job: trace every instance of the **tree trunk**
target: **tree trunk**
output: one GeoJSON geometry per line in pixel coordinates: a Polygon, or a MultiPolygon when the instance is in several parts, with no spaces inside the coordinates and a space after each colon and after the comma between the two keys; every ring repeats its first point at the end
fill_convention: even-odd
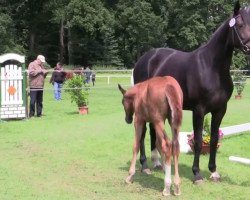
{"type": "Polygon", "coordinates": [[[73,57],[72,53],[73,53],[72,45],[71,36],[71,31],[69,27],[68,30],[68,42],[67,46],[68,50],[68,61],[69,63],[67,64],[73,64],[73,57]]]}
{"type": "Polygon", "coordinates": [[[34,53],[35,45],[35,33],[33,32],[31,32],[30,37],[29,51],[33,54],[34,53]]]}
{"type": "Polygon", "coordinates": [[[59,59],[61,63],[64,63],[65,59],[64,60],[65,51],[64,36],[64,20],[62,17],[61,21],[59,34],[60,40],[60,52],[59,59]]]}

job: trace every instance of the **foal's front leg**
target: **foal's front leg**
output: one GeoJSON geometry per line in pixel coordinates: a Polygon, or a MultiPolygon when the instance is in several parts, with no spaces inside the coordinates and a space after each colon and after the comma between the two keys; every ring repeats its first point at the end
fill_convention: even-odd
{"type": "Polygon", "coordinates": [[[133,154],[129,171],[129,175],[126,179],[127,184],[128,183],[132,183],[133,182],[133,178],[135,173],[135,168],[137,156],[139,149],[140,145],[140,141],[143,129],[143,128],[145,124],[144,122],[140,122],[139,120],[135,119],[134,125],[135,127],[135,137],[133,147],[133,154]]]}

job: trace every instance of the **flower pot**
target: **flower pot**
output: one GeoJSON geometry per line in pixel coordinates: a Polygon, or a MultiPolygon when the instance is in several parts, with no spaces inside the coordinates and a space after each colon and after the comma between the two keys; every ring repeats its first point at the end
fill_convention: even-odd
{"type": "Polygon", "coordinates": [[[238,100],[239,100],[243,97],[240,95],[235,95],[235,99],[238,100]]]}
{"type": "Polygon", "coordinates": [[[79,114],[83,115],[88,114],[88,107],[86,106],[81,106],[83,107],[79,107],[79,114]]]}
{"type": "MultiPolygon", "coordinates": [[[[201,154],[206,154],[210,153],[210,145],[208,144],[203,143],[202,145],[201,154]]],[[[194,148],[193,144],[189,146],[191,147],[191,148],[194,153],[194,148]]],[[[217,144],[217,150],[220,146],[220,143],[217,144]]]]}

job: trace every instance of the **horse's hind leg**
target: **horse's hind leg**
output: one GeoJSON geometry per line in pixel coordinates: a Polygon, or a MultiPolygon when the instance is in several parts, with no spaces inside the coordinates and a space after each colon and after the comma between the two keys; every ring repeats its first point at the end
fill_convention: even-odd
{"type": "Polygon", "coordinates": [[[214,181],[218,181],[220,180],[220,176],[218,172],[216,170],[216,155],[217,147],[219,136],[218,137],[219,127],[226,111],[226,106],[218,112],[212,113],[211,128],[211,134],[210,149],[210,153],[209,162],[208,166],[211,173],[211,174],[210,178],[214,181]]]}
{"type": "Polygon", "coordinates": [[[178,129],[172,128],[172,151],[174,163],[175,173],[174,178],[174,182],[175,186],[174,193],[175,195],[179,195],[181,194],[180,189],[180,185],[181,179],[180,181],[179,173],[178,160],[180,151],[179,138],[179,127],[178,129]]]}
{"type": "Polygon", "coordinates": [[[140,143],[140,162],[142,166],[142,172],[146,173],[147,174],[151,174],[151,172],[147,164],[147,160],[145,150],[145,143],[144,143],[146,131],[147,130],[146,127],[146,123],[144,123],[141,136],[140,143]]]}
{"type": "Polygon", "coordinates": [[[153,168],[160,169],[162,169],[162,165],[159,159],[158,152],[156,146],[156,136],[155,129],[152,123],[150,123],[150,131],[151,147],[151,159],[153,162],[153,168]]]}
{"type": "Polygon", "coordinates": [[[132,183],[133,181],[133,177],[135,173],[135,167],[136,163],[137,155],[139,151],[139,149],[140,141],[143,129],[144,124],[139,122],[136,119],[135,121],[135,137],[133,147],[133,154],[130,167],[129,171],[129,175],[126,179],[127,184],[128,183],[132,183]]]}
{"type": "Polygon", "coordinates": [[[171,195],[170,194],[171,182],[171,158],[172,146],[171,142],[167,136],[165,131],[164,128],[164,123],[160,123],[156,125],[155,126],[156,130],[157,138],[158,143],[161,150],[162,159],[163,159],[165,175],[164,182],[164,189],[162,194],[165,196],[171,195]]]}

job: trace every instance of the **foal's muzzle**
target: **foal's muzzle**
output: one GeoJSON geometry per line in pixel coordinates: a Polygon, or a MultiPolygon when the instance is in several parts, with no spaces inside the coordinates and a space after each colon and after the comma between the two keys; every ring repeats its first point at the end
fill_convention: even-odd
{"type": "Polygon", "coordinates": [[[125,120],[128,124],[131,124],[133,120],[133,117],[126,117],[125,120]]]}

